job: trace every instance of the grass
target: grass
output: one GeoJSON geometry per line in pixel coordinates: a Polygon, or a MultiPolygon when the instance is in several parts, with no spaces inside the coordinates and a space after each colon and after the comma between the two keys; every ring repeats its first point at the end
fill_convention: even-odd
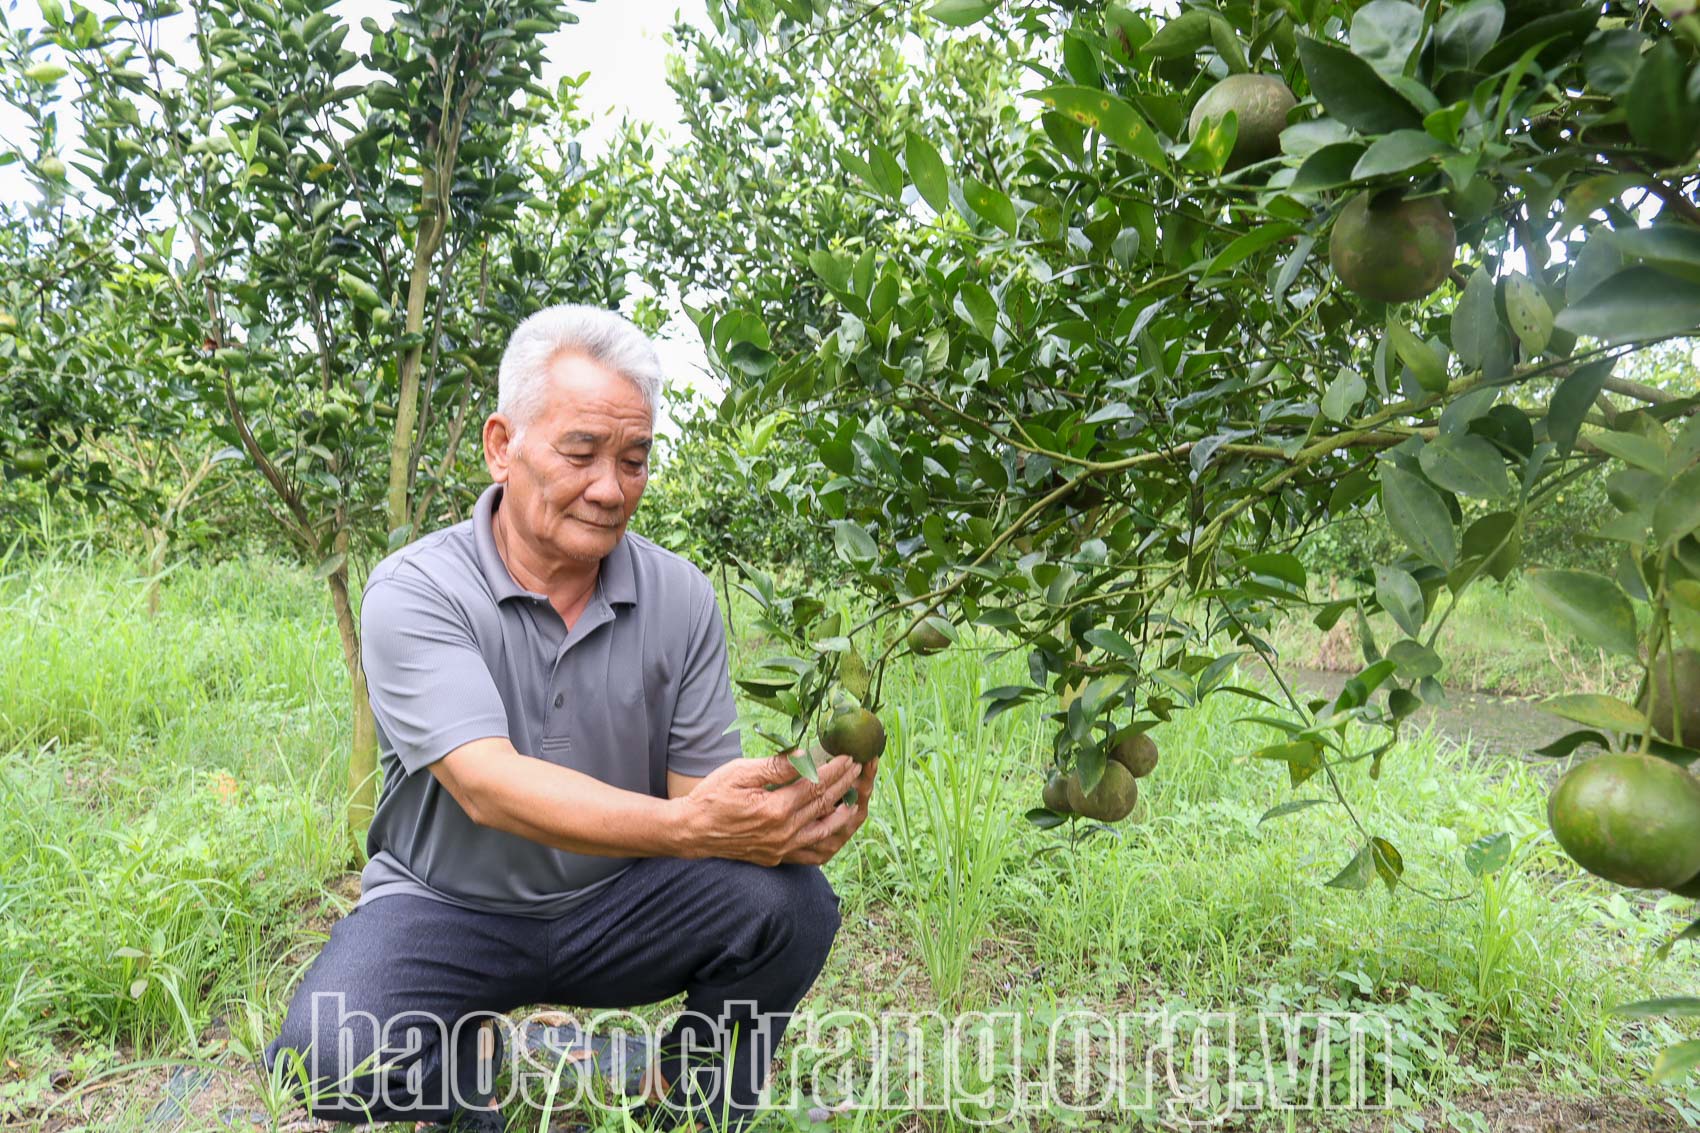
{"type": "MultiPolygon", "coordinates": [[[[1187,1034],[1219,1025],[1209,1012],[1235,1012],[1253,1028],[1259,1010],[1367,1011],[1385,1023],[1370,1051],[1392,1074],[1391,1113],[1267,1115],[1254,1128],[1476,1128],[1491,1120],[1494,1098],[1605,1099],[1621,1113],[1700,1119],[1700,1088],[1646,1083],[1655,1051],[1683,1034],[1663,1021],[1614,1018],[1609,1004],[1695,988],[1700,965],[1685,947],[1659,965],[1650,952],[1684,923],[1689,903],[1617,890],[1579,874],[1544,833],[1542,779],[1522,762],[1479,757],[1429,734],[1405,742],[1377,781],[1349,768],[1344,783],[1366,828],[1400,847],[1411,887],[1350,893],[1323,886],[1356,849],[1358,837],[1332,806],[1260,823],[1268,807],[1295,796],[1279,769],[1243,756],[1272,737],[1234,720],[1246,707],[1218,697],[1157,731],[1164,761],[1144,786],[1139,820],[1107,833],[1036,829],[1020,817],[1037,800],[1050,745],[1037,707],[983,721],[978,691],[1017,678],[1023,660],[961,646],[888,676],[885,715],[891,740],[870,823],[828,870],[843,899],[845,927],[808,1010],[981,1011],[990,1028],[1014,1013],[1021,1034],[968,1081],[1012,1082],[1019,1058],[1032,1070],[1083,1008],[1129,1018],[1169,1008],[1187,1034]],[[1516,847],[1506,868],[1480,879],[1464,868],[1465,846],[1502,831],[1516,847]]],[[[253,1054],[275,1032],[294,982],[348,902],[340,837],[343,675],[323,589],[302,573],[263,562],[184,567],[167,579],[161,615],[146,618],[133,563],[66,555],[0,566],[0,1126],[142,1130],[173,1065],[221,1065],[223,1098],[284,1128],[292,1111],[253,1071],[253,1054]]],[[[1081,1123],[1068,1104],[1109,1071],[1088,1033],[1061,1060],[1084,1075],[1078,1089],[1036,1102],[1015,1125],[1051,1130],[1081,1123]]],[[[859,1032],[839,1052],[792,1039],[805,1075],[823,1083],[874,1048],[859,1032]]],[[[860,1111],[834,1128],[958,1127],[976,1115],[860,1111]]],[[[1241,1034],[1232,1050],[1236,1076],[1261,1072],[1257,1039],[1241,1034]]],[[[1164,1120],[1163,1099],[1134,1099],[1118,1125],[1164,1120]]],[[[1194,1103],[1207,1108],[1230,1072],[1223,1062],[1208,1065],[1194,1103]]],[[[1299,1050],[1285,1080],[1302,1079],[1312,1055],[1299,1050]]],[[[936,1092],[947,1068],[928,1061],[922,1075],[936,1092]]],[[[179,1128],[220,1128],[206,1112],[179,1128]]]]}

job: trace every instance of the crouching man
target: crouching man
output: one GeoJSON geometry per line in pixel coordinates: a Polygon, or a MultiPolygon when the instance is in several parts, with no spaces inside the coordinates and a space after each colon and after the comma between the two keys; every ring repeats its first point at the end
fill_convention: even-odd
{"type": "Polygon", "coordinates": [[[361,899],[305,974],[264,1062],[320,1118],[350,1122],[425,1121],[456,1129],[502,1129],[487,1070],[503,1057],[499,1031],[456,1023],[539,1003],[595,1010],[654,1003],[684,992],[685,1011],[656,1051],[642,1088],[675,1115],[688,1104],[712,1126],[748,1120],[788,1016],[820,973],[839,924],[838,900],[819,870],[863,824],[877,766],[835,758],[813,783],[799,779],[784,758],[741,760],[724,635],[711,584],[697,568],[625,529],[645,488],[662,372],[651,342],[618,314],[570,305],[541,311],[518,326],[501,360],[498,409],[483,425],[484,454],[493,481],[468,521],[437,532],[388,557],[370,574],[361,611],[364,670],[379,731],[385,785],[371,826],[361,899]],[[859,803],[836,804],[854,785],[859,803]]]}

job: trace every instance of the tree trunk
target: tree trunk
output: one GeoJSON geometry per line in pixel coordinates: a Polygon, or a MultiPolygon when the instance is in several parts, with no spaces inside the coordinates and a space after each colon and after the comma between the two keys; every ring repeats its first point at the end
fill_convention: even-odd
{"type": "MultiPolygon", "coordinates": [[[[402,353],[398,361],[398,387],[397,412],[391,440],[388,471],[387,518],[391,532],[411,524],[410,493],[411,454],[419,412],[422,343],[417,342],[402,353]]],[[[407,298],[405,331],[416,336],[422,332],[433,261],[441,244],[445,226],[444,209],[440,202],[440,176],[437,170],[429,166],[423,171],[422,203],[430,210],[419,223],[407,298]]],[[[410,542],[416,533],[409,530],[406,539],[410,542]]]]}
{"type": "Polygon", "coordinates": [[[375,809],[378,781],[376,728],[360,660],[359,632],[349,594],[347,569],[345,564],[330,575],[328,581],[350,681],[351,696],[352,740],[348,763],[346,820],[354,862],[364,862],[364,839],[375,809]]]}
{"type": "Polygon", "coordinates": [[[169,542],[168,531],[162,527],[149,528],[150,550],[147,569],[148,575],[145,604],[147,615],[150,619],[158,615],[161,596],[160,575],[164,568],[169,542]]]}

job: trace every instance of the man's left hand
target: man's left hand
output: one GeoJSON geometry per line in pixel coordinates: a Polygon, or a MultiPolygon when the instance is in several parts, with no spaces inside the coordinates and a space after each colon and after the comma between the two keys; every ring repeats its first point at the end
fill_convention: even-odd
{"type": "Polygon", "coordinates": [[[856,799],[853,804],[841,805],[834,814],[831,830],[820,840],[787,856],[784,860],[789,863],[812,865],[823,865],[833,857],[854,835],[867,819],[869,805],[879,763],[877,758],[864,765],[854,784],[856,799]]]}

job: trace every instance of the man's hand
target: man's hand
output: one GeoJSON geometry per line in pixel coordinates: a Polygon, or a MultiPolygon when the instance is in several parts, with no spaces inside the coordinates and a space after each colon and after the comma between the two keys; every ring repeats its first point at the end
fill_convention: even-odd
{"type": "Polygon", "coordinates": [[[817,768],[818,783],[801,778],[784,754],[758,760],[732,760],[705,777],[690,794],[674,801],[683,816],[684,851],[680,856],[729,858],[771,867],[786,862],[820,864],[830,858],[865,820],[872,770],[862,770],[849,756],[838,756],[817,768]],[[858,787],[859,798],[855,807],[840,807],[839,802],[852,785],[858,787]]]}
{"type": "Polygon", "coordinates": [[[849,806],[841,806],[836,813],[845,816],[845,823],[814,844],[803,848],[784,860],[801,864],[822,865],[831,859],[850,840],[866,821],[879,760],[875,759],[859,768],[859,774],[853,784],[857,794],[856,802],[849,806]]]}

